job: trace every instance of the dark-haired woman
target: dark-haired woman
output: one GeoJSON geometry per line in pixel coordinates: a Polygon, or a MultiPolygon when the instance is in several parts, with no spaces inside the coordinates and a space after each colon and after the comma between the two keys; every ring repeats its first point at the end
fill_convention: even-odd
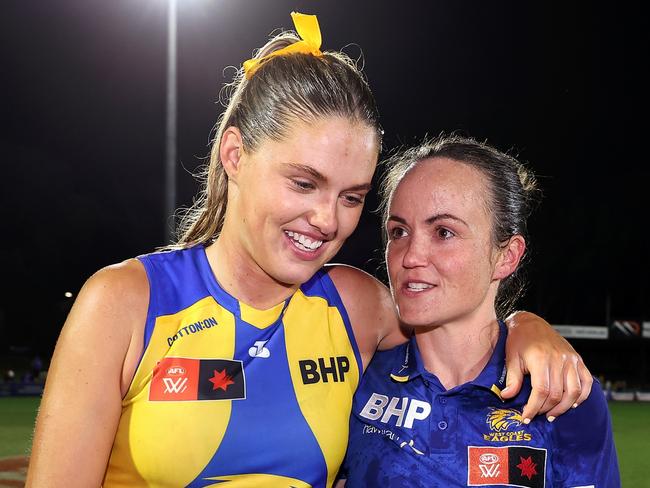
{"type": "Polygon", "coordinates": [[[526,248],[526,221],[535,187],[534,177],[517,161],[487,145],[468,138],[443,137],[396,156],[386,176],[384,190],[387,265],[391,289],[401,320],[415,329],[409,342],[392,350],[377,353],[365,373],[354,400],[346,467],[347,487],[452,487],[459,486],[580,487],[619,487],[620,483],[608,409],[600,384],[596,383],[585,403],[556,419],[537,417],[530,422],[521,414],[532,386],[526,381],[520,393],[508,401],[503,400],[506,328],[503,321],[518,294],[516,276],[526,248]]]}
{"type": "MultiPolygon", "coordinates": [[[[52,363],[36,430],[27,486],[212,486],[227,482],[231,486],[331,486],[345,452],[352,397],[362,372],[380,343],[387,348],[402,340],[389,292],[378,281],[351,267],[324,268],[356,227],[376,165],[381,139],[377,108],[365,79],[348,58],[338,52],[320,52],[320,33],[314,16],[293,16],[301,39],[286,33],[272,40],[244,67],[215,137],[205,189],[184,223],[184,232],[174,250],[147,255],[101,270],[84,285],[64,327],[52,363]]],[[[521,375],[519,354],[541,386],[531,399],[530,415],[552,407],[561,412],[580,399],[579,382],[586,372],[577,355],[540,320],[519,315],[513,324],[532,333],[515,331],[511,334],[513,392],[521,375]]]]}

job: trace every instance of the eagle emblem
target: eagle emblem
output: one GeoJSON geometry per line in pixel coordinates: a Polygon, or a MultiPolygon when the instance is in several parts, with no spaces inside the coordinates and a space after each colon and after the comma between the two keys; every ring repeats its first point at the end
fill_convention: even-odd
{"type": "Polygon", "coordinates": [[[487,415],[486,422],[490,427],[491,430],[499,432],[508,430],[512,426],[521,426],[523,419],[520,411],[513,409],[503,409],[490,407],[490,411],[487,415]]]}

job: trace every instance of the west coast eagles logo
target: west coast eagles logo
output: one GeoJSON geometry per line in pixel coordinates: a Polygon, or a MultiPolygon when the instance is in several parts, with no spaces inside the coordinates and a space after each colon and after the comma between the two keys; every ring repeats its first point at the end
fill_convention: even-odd
{"type": "Polygon", "coordinates": [[[483,434],[484,440],[492,442],[530,441],[532,438],[531,434],[522,429],[516,431],[512,429],[522,426],[523,420],[521,412],[515,409],[505,409],[490,407],[486,418],[486,422],[491,431],[483,434]]]}
{"type": "Polygon", "coordinates": [[[490,408],[490,412],[488,413],[486,421],[492,431],[502,432],[507,430],[511,426],[520,426],[523,422],[522,413],[514,409],[504,409],[490,408]]]}

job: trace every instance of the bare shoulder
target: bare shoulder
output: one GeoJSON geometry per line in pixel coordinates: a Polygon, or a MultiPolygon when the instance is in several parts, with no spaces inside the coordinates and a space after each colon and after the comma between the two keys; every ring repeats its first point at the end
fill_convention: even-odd
{"type": "Polygon", "coordinates": [[[340,293],[345,292],[347,288],[364,287],[355,291],[359,293],[365,293],[370,295],[375,294],[389,294],[388,289],[385,285],[368,273],[362,270],[352,266],[343,264],[329,264],[325,266],[329,275],[335,283],[340,293]]]}
{"type": "Polygon", "coordinates": [[[121,413],[121,401],[134,373],[141,351],[149,297],[148,281],[143,265],[134,259],[104,268],[89,278],[82,288],[63,327],[50,365],[44,394],[38,416],[26,486],[100,486],[121,413]]]}
{"type": "Polygon", "coordinates": [[[369,274],[352,266],[336,264],[327,266],[329,275],[334,283],[347,310],[365,366],[379,344],[385,338],[399,331],[398,321],[392,299],[388,288],[378,280],[369,274]]]}
{"type": "Polygon", "coordinates": [[[85,283],[74,306],[107,308],[119,313],[129,314],[148,305],[149,295],[149,285],[144,266],[137,259],[130,259],[123,262],[105,267],[93,274],[85,283]]]}
{"type": "Polygon", "coordinates": [[[134,258],[123,262],[105,267],[90,277],[84,285],[65,325],[62,336],[71,332],[83,334],[90,343],[95,339],[102,340],[106,348],[120,358],[122,369],[120,377],[121,393],[124,394],[130,383],[142,353],[144,328],[146,320],[149,301],[149,283],[143,264],[134,258]]]}
{"type": "Polygon", "coordinates": [[[327,266],[328,273],[336,287],[349,312],[358,309],[375,314],[390,311],[394,309],[388,288],[378,280],[369,274],[359,269],[352,266],[340,264],[333,264],[327,266]]]}

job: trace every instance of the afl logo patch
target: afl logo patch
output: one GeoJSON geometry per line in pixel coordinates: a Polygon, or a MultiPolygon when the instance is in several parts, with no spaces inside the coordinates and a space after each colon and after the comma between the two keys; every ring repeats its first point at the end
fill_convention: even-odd
{"type": "Polygon", "coordinates": [[[499,459],[497,455],[496,454],[488,453],[484,453],[479,456],[479,461],[483,464],[489,465],[491,464],[495,464],[499,459]]]}
{"type": "Polygon", "coordinates": [[[180,366],[174,366],[170,368],[168,368],[167,373],[168,376],[182,376],[186,375],[186,369],[180,366]]]}
{"type": "Polygon", "coordinates": [[[187,401],[230,400],[245,399],[245,378],[242,362],[237,360],[223,359],[206,359],[167,357],[160,361],[154,369],[152,375],[149,392],[149,401],[187,401]]]}
{"type": "Polygon", "coordinates": [[[501,485],[528,488],[545,488],[546,468],[546,449],[523,446],[506,446],[502,447],[482,446],[468,446],[468,463],[467,486],[501,485]]]}

